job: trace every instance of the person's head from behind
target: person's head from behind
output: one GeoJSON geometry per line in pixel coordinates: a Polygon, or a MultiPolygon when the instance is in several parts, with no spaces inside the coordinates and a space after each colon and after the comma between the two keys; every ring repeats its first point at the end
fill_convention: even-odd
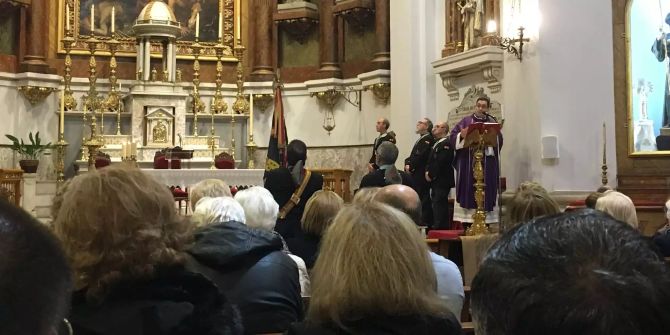
{"type": "Polygon", "coordinates": [[[346,206],[339,212],[324,238],[320,250],[320,254],[312,273],[312,297],[308,311],[307,319],[311,322],[320,323],[334,323],[341,326],[348,321],[367,315],[440,315],[447,312],[436,293],[436,278],[426,245],[413,223],[405,214],[387,205],[376,202],[371,202],[366,204],[346,206]]]}
{"type": "Polygon", "coordinates": [[[189,199],[192,209],[196,209],[195,208],[199,200],[205,197],[232,197],[229,185],[222,180],[218,179],[205,179],[192,186],[189,193],[189,199]]]}
{"type": "Polygon", "coordinates": [[[558,203],[541,187],[537,187],[522,189],[516,192],[507,206],[508,218],[506,225],[507,229],[527,221],[536,217],[555,214],[561,212],[558,203]]]}
{"type": "Polygon", "coordinates": [[[260,229],[272,231],[275,226],[279,210],[279,206],[269,191],[263,187],[259,186],[255,186],[250,188],[237,192],[234,198],[240,204],[244,211],[246,225],[250,227],[260,229]]]}
{"type": "Polygon", "coordinates": [[[396,162],[399,152],[397,146],[389,141],[385,141],[380,144],[377,149],[376,152],[377,165],[381,166],[386,165],[392,165],[396,162]]]}
{"type": "Polygon", "coordinates": [[[10,203],[0,199],[0,334],[32,334],[39,335],[54,334],[60,323],[67,313],[72,286],[71,273],[59,241],[44,225],[38,222],[26,212],[10,203]]]}
{"type": "Polygon", "coordinates": [[[287,146],[287,164],[290,166],[295,166],[300,160],[304,164],[306,160],[307,154],[307,149],[306,145],[303,141],[295,139],[291,141],[287,146]]]}
{"type": "Polygon", "coordinates": [[[416,192],[410,187],[403,185],[389,185],[384,187],[375,195],[374,200],[384,203],[405,213],[413,220],[416,225],[421,225],[421,219],[422,215],[420,198],[416,192]]]}
{"type": "Polygon", "coordinates": [[[352,200],[352,203],[357,204],[363,204],[374,200],[375,195],[381,190],[381,187],[365,187],[357,190],[356,191],[352,200]]]}
{"type": "Polygon", "coordinates": [[[592,192],[586,197],[584,201],[586,208],[595,209],[597,202],[597,201],[602,195],[602,193],[598,192],[592,192]]]}
{"type": "Polygon", "coordinates": [[[634,204],[630,198],[622,193],[615,191],[606,191],[602,196],[598,198],[595,209],[607,213],[616,219],[626,223],[635,228],[638,228],[638,221],[634,204]]]}
{"type": "Polygon", "coordinates": [[[305,207],[301,221],[302,230],[306,233],[318,236],[322,236],[330,225],[337,214],[344,205],[343,200],[337,193],[329,190],[318,190],[308,200],[305,207]]]}
{"type": "Polygon", "coordinates": [[[80,175],[71,180],[59,208],[53,209],[55,214],[53,224],[56,235],[61,239],[66,254],[69,259],[74,271],[77,289],[86,289],[87,298],[95,300],[103,300],[109,288],[123,279],[144,278],[152,275],[156,266],[176,264],[183,261],[180,252],[189,241],[191,236],[190,228],[176,213],[173,198],[169,189],[138,169],[125,167],[118,165],[80,175]]]}
{"type": "Polygon", "coordinates": [[[558,335],[567,334],[606,334],[610,335],[649,334],[666,334],[670,326],[670,269],[656,252],[650,248],[648,241],[631,227],[598,211],[586,209],[577,211],[538,218],[526,224],[518,226],[505,234],[489,251],[472,283],[471,307],[478,334],[487,335],[528,334],[558,335]]]}
{"type": "Polygon", "coordinates": [[[210,225],[222,223],[233,222],[246,223],[245,213],[243,208],[233,197],[219,197],[213,198],[205,197],[199,201],[192,215],[191,220],[196,227],[204,227],[210,225]]]}

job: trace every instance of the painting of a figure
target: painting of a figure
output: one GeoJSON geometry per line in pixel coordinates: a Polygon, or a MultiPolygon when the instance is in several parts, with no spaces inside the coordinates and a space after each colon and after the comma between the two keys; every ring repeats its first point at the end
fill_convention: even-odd
{"type": "MultiPolygon", "coordinates": [[[[80,34],[88,36],[91,32],[91,5],[95,6],[95,35],[107,36],[111,33],[111,26],[112,8],[115,8],[115,31],[121,36],[133,36],[132,28],[138,15],[150,0],[80,0],[80,34]]],[[[200,13],[200,41],[215,41],[218,34],[219,0],[166,0],[165,2],[172,10],[182,27],[182,40],[195,40],[196,13],[200,13]]]]}
{"type": "Polygon", "coordinates": [[[628,30],[630,35],[629,46],[629,64],[630,68],[628,81],[629,85],[630,115],[632,122],[630,142],[632,153],[654,152],[670,150],[670,95],[668,89],[668,73],[670,57],[668,46],[670,42],[670,0],[649,1],[643,0],[632,0],[628,14],[628,30]]]}

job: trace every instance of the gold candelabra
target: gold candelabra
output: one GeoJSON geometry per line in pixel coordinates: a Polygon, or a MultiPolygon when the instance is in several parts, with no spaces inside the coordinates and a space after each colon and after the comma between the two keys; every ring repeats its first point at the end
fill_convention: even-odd
{"type": "Polygon", "coordinates": [[[116,135],[121,135],[121,118],[120,99],[119,92],[117,92],[117,79],[116,72],[117,64],[115,54],[116,56],[116,51],[120,42],[115,38],[116,34],[112,32],[111,39],[107,43],[111,54],[110,59],[110,75],[109,79],[111,87],[111,90],[104,103],[104,110],[116,111],[116,135]]]}
{"type": "Polygon", "coordinates": [[[57,149],[57,164],[56,169],[57,177],[56,182],[57,180],[57,188],[61,188],[60,187],[64,181],[65,155],[68,144],[65,140],[63,130],[61,130],[58,137],[58,141],[55,145],[57,149]]]}
{"type": "Polygon", "coordinates": [[[88,149],[88,164],[89,170],[95,170],[95,160],[98,148],[104,145],[101,140],[101,135],[96,134],[98,130],[95,112],[100,109],[100,101],[96,87],[97,76],[96,71],[96,61],[95,56],[96,46],[100,41],[92,35],[86,42],[88,45],[90,53],[89,64],[89,90],[87,95],[83,97],[84,103],[84,116],[89,110],[91,114],[90,131],[90,138],[83,143],[88,149]]]}
{"type": "Polygon", "coordinates": [[[247,168],[250,169],[255,169],[255,163],[254,156],[256,149],[257,151],[257,146],[254,141],[253,134],[249,134],[249,138],[246,147],[247,147],[248,157],[248,164],[247,168]]]}
{"type": "Polygon", "coordinates": [[[194,69],[193,80],[193,93],[191,94],[192,100],[192,107],[194,115],[193,122],[193,132],[194,136],[198,136],[198,113],[203,111],[205,106],[200,97],[199,91],[200,81],[200,68],[199,59],[200,53],[203,47],[199,42],[197,37],[195,41],[191,46],[194,56],[193,71],[194,69]]]}
{"type": "Polygon", "coordinates": [[[211,119],[210,136],[210,143],[212,158],[212,163],[210,167],[211,169],[215,169],[215,152],[216,144],[215,139],[214,116],[216,114],[224,114],[228,107],[227,103],[223,99],[222,90],[221,90],[223,82],[222,77],[223,66],[222,61],[223,54],[225,47],[221,38],[218,43],[214,46],[216,53],[217,60],[216,69],[216,89],[210,108],[211,119]]]}
{"type": "Polygon", "coordinates": [[[72,77],[71,73],[72,63],[71,54],[72,46],[75,41],[72,35],[71,31],[68,30],[65,36],[62,41],[65,52],[64,86],[65,94],[65,111],[71,111],[77,108],[77,103],[74,97],[71,88],[71,83],[72,77]]]}
{"type": "Polygon", "coordinates": [[[477,235],[487,234],[489,231],[485,223],[486,218],[485,203],[485,189],[483,163],[485,141],[484,140],[484,132],[480,130],[478,140],[475,146],[475,151],[474,155],[475,161],[473,168],[473,171],[475,179],[475,199],[477,207],[475,212],[472,217],[474,222],[466,231],[466,235],[470,236],[477,235]]]}
{"type": "Polygon", "coordinates": [[[244,74],[243,59],[245,48],[238,39],[237,47],[235,45],[234,51],[238,61],[236,69],[237,75],[237,92],[236,99],[233,105],[233,112],[231,116],[231,154],[235,160],[235,114],[246,114],[249,110],[249,104],[243,92],[244,90],[244,74]]]}

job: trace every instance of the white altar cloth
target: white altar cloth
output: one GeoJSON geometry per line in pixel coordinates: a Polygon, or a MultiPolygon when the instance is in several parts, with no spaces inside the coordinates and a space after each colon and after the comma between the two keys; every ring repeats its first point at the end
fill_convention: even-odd
{"type": "Polygon", "coordinates": [[[205,179],[220,179],[224,181],[229,185],[234,186],[262,186],[264,169],[172,169],[142,169],[142,171],[151,176],[161,183],[170,186],[179,186],[182,188],[189,187],[205,179]]]}

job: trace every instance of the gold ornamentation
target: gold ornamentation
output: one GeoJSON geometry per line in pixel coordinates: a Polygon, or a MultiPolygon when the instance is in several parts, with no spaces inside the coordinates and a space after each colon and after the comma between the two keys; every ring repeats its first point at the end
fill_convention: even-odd
{"type": "Polygon", "coordinates": [[[479,139],[475,145],[475,151],[474,155],[475,161],[473,168],[473,171],[475,179],[475,199],[477,208],[472,217],[474,222],[466,231],[466,235],[471,236],[487,234],[489,231],[485,224],[486,216],[486,212],[484,208],[485,204],[485,193],[484,172],[482,163],[484,155],[483,152],[485,143],[484,138],[484,132],[479,132],[479,139]]]}
{"type": "Polygon", "coordinates": [[[112,33],[112,38],[107,42],[110,52],[110,75],[109,79],[111,88],[111,90],[108,96],[103,103],[105,110],[116,112],[116,129],[117,127],[116,135],[121,135],[121,118],[120,97],[117,91],[117,81],[116,70],[117,66],[116,57],[116,50],[119,43],[116,39],[115,33],[112,33]]]}
{"type": "Polygon", "coordinates": [[[201,100],[199,92],[200,80],[200,68],[199,59],[202,48],[201,44],[196,39],[195,43],[191,47],[193,52],[194,58],[193,68],[194,72],[193,77],[193,92],[191,93],[192,101],[192,108],[194,116],[193,123],[193,136],[198,136],[198,114],[205,110],[205,103],[201,100]]]}
{"type": "Polygon", "coordinates": [[[164,123],[165,122],[159,121],[156,126],[152,129],[152,132],[153,142],[158,143],[166,143],[168,142],[167,135],[167,129],[164,123]]]}
{"type": "Polygon", "coordinates": [[[255,169],[255,163],[254,156],[256,149],[257,151],[257,146],[254,141],[253,134],[249,134],[247,145],[246,143],[248,159],[248,164],[247,168],[250,169],[255,169]]]}
{"type": "Polygon", "coordinates": [[[57,161],[56,168],[57,178],[56,180],[58,189],[64,181],[64,163],[66,151],[68,144],[64,139],[64,135],[62,132],[59,135],[58,140],[55,144],[57,152],[57,161]]]}
{"type": "Polygon", "coordinates": [[[365,90],[371,90],[376,100],[385,105],[389,103],[391,92],[391,83],[378,83],[371,85],[365,87],[365,90]]]}
{"type": "Polygon", "coordinates": [[[29,101],[32,106],[36,105],[43,102],[55,89],[50,87],[25,86],[24,86],[17,88],[21,94],[29,101]]]}
{"type": "Polygon", "coordinates": [[[330,89],[328,90],[309,94],[310,96],[315,97],[322,103],[331,109],[337,104],[339,100],[342,96],[342,93],[334,89],[330,89]]]}
{"type": "Polygon", "coordinates": [[[71,81],[72,77],[71,73],[72,63],[71,55],[72,45],[74,43],[74,39],[68,34],[62,41],[65,52],[64,86],[65,92],[65,111],[71,111],[77,108],[77,104],[76,100],[73,96],[71,88],[71,81]]]}
{"type": "Polygon", "coordinates": [[[274,99],[274,95],[272,94],[254,94],[253,99],[254,97],[254,103],[255,107],[257,107],[263,112],[265,112],[269,106],[273,103],[274,99]]]}

